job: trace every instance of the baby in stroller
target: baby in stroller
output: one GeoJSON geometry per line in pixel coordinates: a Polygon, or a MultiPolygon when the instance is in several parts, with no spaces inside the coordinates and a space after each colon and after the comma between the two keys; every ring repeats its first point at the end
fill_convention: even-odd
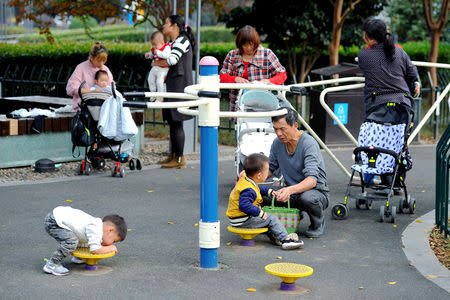
{"type": "Polygon", "coordinates": [[[411,131],[414,112],[412,108],[400,103],[389,102],[374,107],[367,112],[366,120],[361,126],[358,138],[358,147],[354,149],[355,162],[352,166],[352,174],[344,198],[344,203],[339,203],[332,207],[332,214],[335,219],[344,219],[348,216],[347,201],[348,197],[354,197],[356,201],[356,208],[360,210],[363,206],[367,209],[371,208],[372,201],[386,201],[386,205],[380,206],[379,219],[382,223],[388,216],[390,223],[395,223],[397,207],[390,204],[394,195],[400,195],[398,207],[400,213],[407,212],[414,214],[416,203],[408,194],[405,181],[406,177],[406,172],[412,168],[412,161],[406,144],[411,131]],[[351,187],[361,187],[361,194],[351,194],[351,187]],[[359,174],[360,183],[353,183],[355,172],[359,174]],[[376,184],[372,178],[377,175],[381,177],[381,183],[376,184]],[[376,191],[369,194],[368,189],[376,191]]]}
{"type": "Polygon", "coordinates": [[[77,145],[85,147],[85,158],[81,162],[77,170],[77,174],[82,175],[90,175],[92,166],[97,169],[103,169],[105,166],[105,159],[111,159],[115,162],[111,169],[111,173],[113,177],[117,175],[123,177],[125,173],[124,167],[120,164],[128,162],[131,170],[142,168],[142,164],[133,151],[134,145],[128,140],[138,132],[130,113],[129,108],[123,107],[122,103],[125,99],[114,89],[114,85],[111,86],[111,93],[94,91],[93,92],[81,94],[81,90],[85,82],[80,85],[78,90],[81,100],[80,107],[81,109],[74,118],[72,122],[72,133],[73,151],[77,145]],[[81,136],[79,133],[79,127],[83,128],[81,136]]]}

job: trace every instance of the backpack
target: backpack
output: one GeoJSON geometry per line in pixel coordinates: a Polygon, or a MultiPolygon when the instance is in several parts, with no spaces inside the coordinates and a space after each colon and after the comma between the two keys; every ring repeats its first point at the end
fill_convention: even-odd
{"type": "Polygon", "coordinates": [[[73,145],[72,153],[76,146],[86,147],[90,146],[94,143],[95,127],[94,121],[92,117],[88,111],[82,110],[76,113],[72,120],[71,125],[71,137],[73,145]]]}

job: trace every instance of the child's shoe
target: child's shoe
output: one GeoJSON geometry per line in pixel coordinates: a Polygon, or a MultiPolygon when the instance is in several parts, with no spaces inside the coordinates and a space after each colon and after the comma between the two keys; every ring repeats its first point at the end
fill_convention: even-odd
{"type": "Polygon", "coordinates": [[[79,264],[84,264],[85,262],[81,259],[77,257],[73,256],[72,255],[71,261],[72,263],[79,264]]]}
{"type": "MultiPolygon", "coordinates": [[[[297,233],[293,232],[295,233],[292,233],[288,234],[288,239],[291,239],[296,242],[300,239],[299,238],[297,234],[297,233]]],[[[274,238],[273,237],[273,242],[271,238],[271,240],[274,244],[278,246],[282,246],[282,242],[274,238]]]]}
{"type": "Polygon", "coordinates": [[[291,238],[283,241],[282,242],[281,240],[282,244],[281,246],[283,250],[291,250],[301,248],[304,244],[302,240],[295,241],[291,238]]]}
{"type": "Polygon", "coordinates": [[[68,274],[69,270],[62,266],[62,264],[55,264],[49,260],[48,260],[44,267],[43,266],[43,271],[47,273],[59,276],[68,274]]]}

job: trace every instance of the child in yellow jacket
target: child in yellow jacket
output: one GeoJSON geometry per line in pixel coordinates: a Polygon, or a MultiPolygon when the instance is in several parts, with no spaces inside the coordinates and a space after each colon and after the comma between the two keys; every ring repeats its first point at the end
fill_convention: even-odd
{"type": "Polygon", "coordinates": [[[272,236],[281,243],[282,249],[286,250],[295,249],[302,247],[304,243],[300,240],[296,241],[289,236],[284,226],[280,222],[276,216],[265,212],[261,209],[262,195],[270,195],[272,191],[269,187],[265,186],[258,187],[258,183],[264,182],[267,179],[269,171],[269,165],[268,158],[262,154],[256,153],[248,156],[245,160],[243,165],[245,173],[239,180],[230,194],[228,208],[226,214],[232,226],[246,228],[261,228],[268,227],[268,234],[272,236]]]}

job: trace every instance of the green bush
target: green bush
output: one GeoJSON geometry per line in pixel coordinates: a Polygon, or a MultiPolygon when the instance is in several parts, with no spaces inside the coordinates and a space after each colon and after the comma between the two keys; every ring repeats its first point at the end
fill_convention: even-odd
{"type": "MultiPolygon", "coordinates": [[[[78,17],[74,17],[71,21],[70,26],[69,24],[69,29],[75,29],[84,28],[84,25],[82,19],[78,17]]],[[[97,20],[92,17],[88,16],[86,19],[87,26],[90,28],[97,27],[98,25],[98,24],[97,20]]]]}
{"type": "MultiPolygon", "coordinates": [[[[127,25],[113,25],[92,27],[90,33],[93,39],[86,34],[83,27],[76,25],[82,22],[78,19],[74,19],[75,22],[79,22],[74,26],[79,26],[74,29],[62,31],[52,29],[52,34],[57,42],[76,41],[109,41],[136,42],[140,43],[145,41],[145,28],[142,26],[134,27],[127,25]]],[[[234,42],[234,36],[231,31],[223,26],[207,26],[201,28],[201,42],[204,43],[229,42],[234,42]]],[[[35,34],[25,38],[25,37],[18,39],[22,42],[46,42],[45,36],[37,34],[35,34]]],[[[155,29],[150,29],[149,35],[155,29]]]]}
{"type": "MultiPolygon", "coordinates": [[[[41,43],[0,44],[0,64],[4,70],[9,66],[9,71],[13,72],[12,67],[20,70],[37,65],[36,69],[45,68],[60,69],[59,80],[70,75],[76,65],[87,59],[89,51],[94,41],[72,41],[58,42],[53,45],[41,43]]],[[[105,45],[108,49],[109,55],[107,65],[111,70],[118,84],[129,89],[141,90],[145,88],[145,78],[150,68],[150,62],[144,58],[143,54],[148,51],[150,45],[145,43],[129,43],[106,41],[105,45]]],[[[235,43],[201,43],[200,57],[209,55],[217,58],[221,66],[225,57],[230,50],[235,48],[235,43]]],[[[426,61],[429,49],[429,43],[407,43],[402,46],[413,60],[426,61]]],[[[354,59],[361,48],[355,46],[340,50],[340,61],[355,63],[354,59]]],[[[448,62],[450,58],[450,44],[441,42],[439,52],[439,62],[448,62]]],[[[328,65],[328,57],[326,52],[324,51],[314,68],[328,65]]],[[[277,55],[282,65],[287,66],[287,56],[285,51],[277,51],[277,55]]],[[[297,61],[301,60],[301,51],[297,50],[297,61]]],[[[16,73],[7,75],[17,77],[20,72],[15,70],[16,73]]],[[[421,72],[427,69],[419,68],[421,72]]],[[[1,72],[0,77],[5,73],[1,72]]],[[[23,73],[28,75],[28,71],[23,73]]]]}

